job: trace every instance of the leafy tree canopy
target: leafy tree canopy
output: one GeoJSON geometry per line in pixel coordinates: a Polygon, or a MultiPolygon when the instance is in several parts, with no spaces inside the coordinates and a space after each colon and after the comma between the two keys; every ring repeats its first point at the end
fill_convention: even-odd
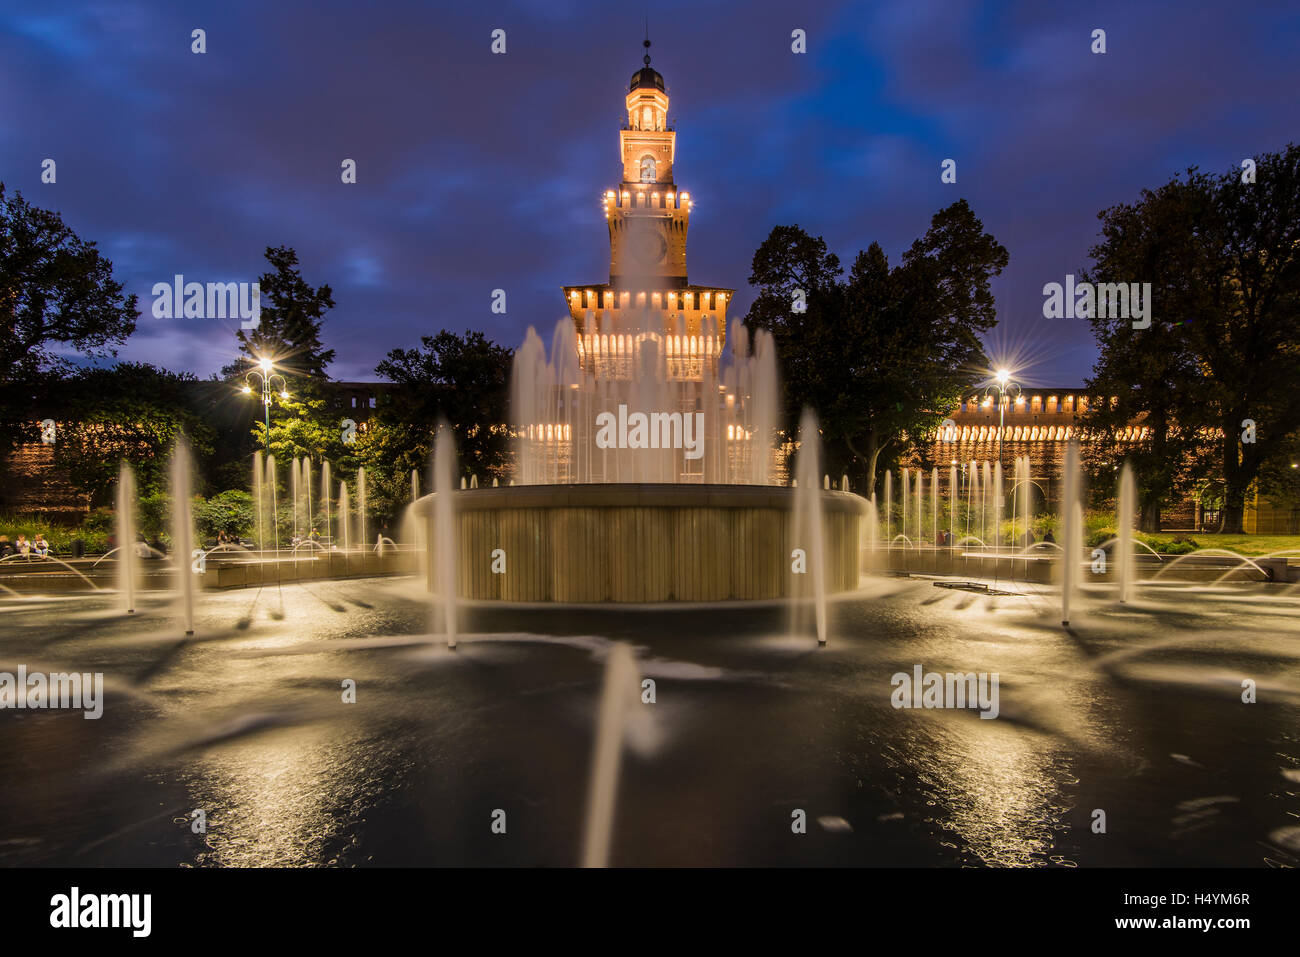
{"type": "Polygon", "coordinates": [[[421,349],[395,349],[375,368],[378,375],[401,386],[382,400],[367,437],[367,455],[408,473],[412,469],[425,470],[432,450],[433,430],[440,416],[445,418],[454,432],[462,474],[476,474],[482,482],[502,475],[510,460],[510,436],[507,428],[512,349],[497,345],[476,330],[461,336],[444,329],[434,336],[421,336],[421,349]]]}
{"type": "Polygon", "coordinates": [[[294,391],[301,391],[313,381],[323,381],[336,352],[324,348],[321,338],[321,328],[325,313],[335,305],[329,284],[313,288],[302,278],[296,251],[289,246],[267,247],[265,257],[272,268],[259,278],[260,322],[256,329],[237,331],[242,358],[222,369],[226,377],[243,376],[265,356],[275,361],[275,370],[290,380],[294,391]]]}
{"type": "Polygon", "coordinates": [[[857,254],[847,280],[841,280],[842,268],[821,237],[812,238],[798,226],[777,226],[755,254],[750,282],[760,290],[744,321],[750,327],[772,331],[781,365],[787,424],[793,425],[802,406],[814,407],[820,417],[827,471],[850,473],[873,488],[878,467],[926,439],[970,387],[987,375],[987,360],[978,335],[997,324],[990,282],[1008,263],[1008,252],[985,230],[964,199],[934,214],[929,228],[892,268],[878,243],[857,254]]]}

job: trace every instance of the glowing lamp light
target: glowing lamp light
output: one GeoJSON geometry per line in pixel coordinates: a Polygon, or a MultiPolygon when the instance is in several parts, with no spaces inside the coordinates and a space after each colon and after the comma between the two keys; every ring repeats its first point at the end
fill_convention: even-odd
{"type": "Polygon", "coordinates": [[[996,372],[997,380],[1001,386],[1005,387],[1010,378],[1010,372],[1005,369],[1000,369],[996,372]]]}
{"type": "Polygon", "coordinates": [[[265,374],[271,371],[273,364],[269,358],[263,358],[258,361],[261,369],[265,374]]]}
{"type": "Polygon", "coordinates": [[[289,393],[286,391],[281,391],[279,395],[282,400],[287,400],[289,397],[289,393]]]}
{"type": "Polygon", "coordinates": [[[250,386],[246,384],[239,390],[243,394],[251,394],[252,390],[250,386]]]}

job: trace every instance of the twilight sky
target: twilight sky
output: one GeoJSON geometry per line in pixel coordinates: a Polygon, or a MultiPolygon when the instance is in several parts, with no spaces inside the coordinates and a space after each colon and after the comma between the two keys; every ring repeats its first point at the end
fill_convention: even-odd
{"type": "Polygon", "coordinates": [[[845,264],[875,239],[895,261],[941,207],[963,196],[1011,257],[995,287],[1001,323],[988,340],[990,352],[1023,365],[1022,384],[1077,387],[1095,359],[1087,321],[1042,318],[1043,286],[1083,267],[1097,235],[1097,212],[1194,165],[1217,172],[1300,137],[1300,7],[1292,3],[1147,3],[809,2],[665,0],[651,5],[553,0],[476,4],[413,2],[0,2],[0,180],[37,205],[57,210],[80,235],[96,242],[140,302],[142,317],[122,356],[208,376],[234,355],[237,320],[154,319],[151,287],[177,273],[199,282],[257,280],[266,245],[294,245],[308,283],[333,285],[336,306],[323,327],[336,378],[367,379],[389,348],[416,346],[420,334],[477,329],[513,348],[533,324],[545,338],[566,313],[559,286],[608,279],[608,238],[597,198],[620,179],[618,133],[629,76],[641,65],[644,14],[649,10],[653,65],[666,77],[678,139],[676,181],[696,199],[688,248],[691,281],[738,288],[733,317],[748,309],[752,253],[774,225],[795,223],[824,238],[845,264]],[[358,161],[358,184],[339,182],[344,157],[358,161]],[[957,160],[958,184],[939,182],[944,158],[957,160]],[[507,315],[489,311],[494,288],[508,292],[507,315]],[[791,30],[806,30],[808,53],[791,53],[791,30]],[[491,54],[491,32],[506,29],[507,54],[491,54]],[[1106,30],[1107,54],[1089,51],[1094,28],[1106,30]],[[206,30],[207,53],[190,53],[194,28],[206,30]],[[45,157],[57,162],[57,184],[40,182],[45,157]]]}

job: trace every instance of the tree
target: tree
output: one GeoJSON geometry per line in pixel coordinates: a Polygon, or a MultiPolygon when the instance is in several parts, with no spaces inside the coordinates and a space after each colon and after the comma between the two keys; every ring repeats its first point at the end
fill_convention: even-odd
{"type": "Polygon", "coordinates": [[[1234,168],[1216,179],[1211,193],[1215,212],[1205,243],[1207,253],[1196,266],[1205,292],[1203,308],[1189,316],[1188,338],[1213,384],[1209,398],[1219,413],[1221,466],[1224,483],[1224,531],[1241,532],[1246,497],[1265,463],[1276,456],[1300,427],[1300,251],[1300,147],[1293,144],[1278,153],[1263,154],[1256,163],[1256,182],[1242,184],[1240,172],[1234,168]]]}
{"type": "MultiPolygon", "coordinates": [[[[1130,387],[1141,394],[1132,404],[1157,426],[1165,414],[1183,430],[1207,426],[1196,435],[1214,440],[1223,490],[1223,529],[1240,533],[1246,497],[1267,463],[1282,459],[1300,427],[1300,243],[1300,147],[1290,145],[1280,152],[1259,157],[1254,182],[1244,182],[1237,168],[1215,177],[1191,170],[1155,192],[1147,191],[1134,207],[1120,206],[1103,213],[1103,241],[1093,252],[1099,271],[1123,281],[1151,281],[1154,300],[1151,329],[1126,331],[1117,324],[1094,324],[1102,350],[1098,382],[1131,377],[1130,387]]],[[[1161,426],[1156,435],[1176,434],[1174,444],[1149,450],[1148,465],[1157,472],[1195,444],[1190,435],[1178,435],[1161,426]]],[[[1155,475],[1155,492],[1168,484],[1168,476],[1155,475]]]]}
{"type": "MultiPolygon", "coordinates": [[[[329,400],[311,392],[288,395],[288,399],[273,397],[269,449],[281,465],[298,456],[330,461],[333,472],[340,477],[352,474],[363,461],[360,452],[360,446],[344,443],[338,417],[329,400]]],[[[265,446],[265,427],[260,419],[254,429],[259,450],[265,446]]]]}
{"type": "Polygon", "coordinates": [[[1187,181],[1174,180],[1155,191],[1144,191],[1138,204],[1120,204],[1101,212],[1103,241],[1090,250],[1095,268],[1082,271],[1083,283],[1130,283],[1136,276],[1152,282],[1151,301],[1160,305],[1151,313],[1149,328],[1135,329],[1130,318],[1094,312],[1089,318],[1101,352],[1087,385],[1092,393],[1116,400],[1092,403],[1081,422],[1092,440],[1083,445],[1085,459],[1096,484],[1113,481],[1114,467],[1125,458],[1133,467],[1143,530],[1161,531],[1161,509],[1178,494],[1189,490],[1206,464],[1210,450],[1207,429],[1215,424],[1206,402],[1205,376],[1182,328],[1186,317],[1195,313],[1201,294],[1198,271],[1187,267],[1205,258],[1201,237],[1211,211],[1207,177],[1189,170],[1187,181]],[[1125,432],[1136,421],[1148,430],[1145,441],[1128,442],[1125,432]]]}
{"type": "Polygon", "coordinates": [[[293,247],[267,247],[265,257],[274,269],[263,274],[259,280],[260,322],[254,330],[238,330],[238,339],[243,357],[222,370],[227,379],[241,376],[256,366],[263,357],[272,358],[278,371],[291,381],[291,391],[300,391],[326,379],[328,365],[334,360],[335,352],[324,348],[320,335],[324,315],[335,304],[328,284],[313,288],[305,282],[298,267],[298,257],[293,247]]]}
{"type": "Polygon", "coordinates": [[[368,460],[387,463],[405,475],[412,469],[424,470],[432,451],[433,429],[440,416],[445,417],[454,432],[462,474],[477,474],[482,481],[503,475],[510,461],[510,436],[508,428],[509,383],[513,350],[497,345],[476,330],[461,336],[444,329],[434,336],[421,336],[421,349],[393,349],[376,368],[376,374],[401,386],[382,398],[365,440],[368,460]]]}
{"type": "Polygon", "coordinates": [[[123,296],[123,285],[112,278],[112,263],[100,255],[94,243],[79,238],[56,213],[29,205],[18,192],[9,196],[0,182],[0,460],[21,440],[34,438],[33,418],[42,418],[33,407],[32,397],[49,389],[40,382],[51,370],[67,365],[57,356],[57,346],[68,346],[92,358],[116,354],[113,347],[124,342],[134,330],[138,314],[136,296],[123,296]]]}
{"type": "Polygon", "coordinates": [[[200,499],[195,502],[193,515],[197,532],[203,541],[216,540],[222,531],[232,537],[244,538],[252,535],[256,527],[256,509],[253,497],[250,493],[242,490],[227,490],[205,501],[200,499]]]}
{"type": "Polygon", "coordinates": [[[840,263],[820,237],[813,239],[797,226],[776,227],[755,254],[750,282],[761,289],[744,320],[748,327],[771,330],[781,364],[787,426],[792,425],[804,405],[818,410],[828,471],[852,473],[872,489],[879,465],[926,439],[973,384],[985,376],[987,361],[978,335],[996,324],[995,304],[988,282],[1008,264],[1008,252],[987,233],[964,199],[936,213],[925,235],[914,242],[894,268],[876,242],[856,256],[847,281],[839,281],[840,263]]]}
{"type": "Polygon", "coordinates": [[[143,363],[121,363],[111,368],[84,368],[60,384],[58,415],[61,425],[54,448],[55,466],[67,471],[72,483],[90,495],[92,507],[111,503],[120,462],[127,461],[134,467],[142,494],[166,488],[168,459],[178,434],[186,433],[196,458],[202,458],[212,451],[212,433],[202,409],[196,405],[196,380],[187,374],[176,374],[143,363]]]}

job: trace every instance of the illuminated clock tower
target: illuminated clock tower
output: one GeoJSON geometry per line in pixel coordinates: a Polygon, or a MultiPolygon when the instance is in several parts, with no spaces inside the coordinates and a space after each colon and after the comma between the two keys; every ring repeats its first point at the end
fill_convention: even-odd
{"type": "Polygon", "coordinates": [[[715,368],[726,338],[726,309],[734,289],[688,284],[686,248],[692,202],[689,192],[679,191],[674,179],[676,132],[668,124],[669,100],[662,75],[650,67],[649,40],[645,41],[644,67],[632,75],[626,97],[627,121],[619,135],[623,177],[617,189],[606,190],[601,200],[610,238],[609,283],[563,287],[577,336],[580,361],[585,371],[626,368],[632,363],[603,363],[602,358],[633,357],[647,337],[655,339],[669,364],[690,379],[706,363],[715,368]]]}

